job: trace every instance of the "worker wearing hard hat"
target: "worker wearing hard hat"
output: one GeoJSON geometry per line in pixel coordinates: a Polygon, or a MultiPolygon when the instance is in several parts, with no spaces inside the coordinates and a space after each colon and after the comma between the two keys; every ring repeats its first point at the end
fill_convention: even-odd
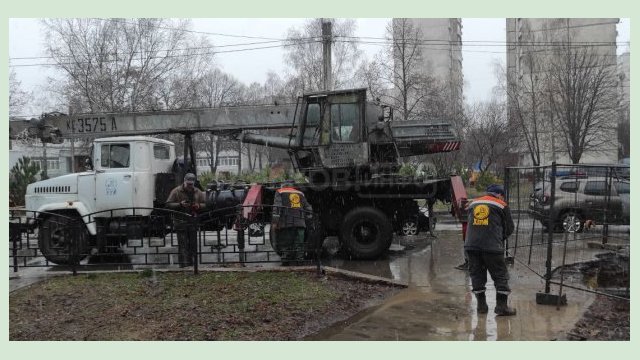
{"type": "Polygon", "coordinates": [[[468,227],[464,246],[469,263],[469,272],[472,283],[472,289],[477,299],[477,313],[488,313],[488,307],[485,294],[488,271],[492,278],[496,289],[496,301],[495,314],[502,316],[516,315],[516,310],[508,306],[507,299],[511,291],[507,281],[509,277],[504,254],[504,243],[506,238],[511,235],[514,229],[514,225],[509,207],[505,200],[504,188],[496,184],[488,186],[486,195],[475,199],[468,205],[468,227]]]}
{"type": "Polygon", "coordinates": [[[299,262],[303,260],[305,251],[305,242],[306,220],[312,217],[312,209],[305,196],[302,192],[295,188],[290,186],[286,186],[277,190],[274,196],[271,227],[271,234],[270,241],[273,248],[282,258],[283,265],[299,264],[299,262]]]}

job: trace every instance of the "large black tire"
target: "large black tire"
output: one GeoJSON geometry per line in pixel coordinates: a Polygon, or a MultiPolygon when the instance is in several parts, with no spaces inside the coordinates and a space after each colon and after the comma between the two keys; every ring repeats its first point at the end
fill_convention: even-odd
{"type": "Polygon", "coordinates": [[[585,220],[582,215],[578,212],[569,210],[569,211],[562,212],[559,218],[559,223],[561,231],[573,233],[571,232],[581,232],[583,229],[585,220]]]}
{"type": "Polygon", "coordinates": [[[38,243],[40,251],[45,258],[50,262],[61,265],[77,264],[88,255],[88,240],[89,234],[84,224],[79,216],[69,217],[65,216],[58,216],[52,215],[45,218],[40,225],[38,233],[38,243]],[[77,235],[77,243],[75,248],[72,248],[72,237],[77,235]]]}
{"type": "Polygon", "coordinates": [[[388,250],[391,244],[393,235],[393,231],[391,223],[388,217],[381,211],[377,209],[369,207],[358,207],[347,213],[341,226],[339,235],[341,244],[343,249],[348,256],[357,259],[373,259],[377,258],[388,250]]]}

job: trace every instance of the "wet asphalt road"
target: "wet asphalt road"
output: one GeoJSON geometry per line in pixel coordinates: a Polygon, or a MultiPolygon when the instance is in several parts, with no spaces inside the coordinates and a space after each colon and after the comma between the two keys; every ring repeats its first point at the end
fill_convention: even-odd
{"type": "Polygon", "coordinates": [[[517,263],[510,268],[510,284],[513,291],[509,303],[519,311],[514,317],[496,317],[492,310],[495,305],[495,289],[490,279],[487,285],[487,297],[490,309],[489,315],[478,315],[475,310],[476,302],[471,292],[470,279],[466,272],[453,268],[463,261],[461,233],[457,231],[444,230],[440,223],[436,238],[425,235],[414,237],[398,237],[394,242],[393,250],[387,259],[370,262],[360,262],[341,260],[334,260],[328,265],[340,268],[388,278],[406,283],[408,287],[398,292],[378,307],[370,309],[346,322],[338,324],[313,336],[308,340],[551,340],[563,338],[563,333],[571,329],[594,298],[592,294],[564,288],[563,292],[567,295],[568,305],[559,307],[546,305],[537,305],[535,301],[536,293],[544,290],[544,281],[527,269],[517,263]]]}

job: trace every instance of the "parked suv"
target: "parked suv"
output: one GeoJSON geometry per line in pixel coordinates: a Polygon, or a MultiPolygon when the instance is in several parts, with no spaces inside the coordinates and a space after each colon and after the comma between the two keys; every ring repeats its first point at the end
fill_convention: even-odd
{"type": "MultiPolygon", "coordinates": [[[[550,216],[553,220],[554,230],[573,232],[583,231],[585,220],[592,220],[597,224],[605,221],[610,224],[629,224],[630,210],[629,202],[630,182],[623,179],[609,179],[605,177],[569,176],[556,178],[555,198],[553,202],[553,212],[550,216]],[[608,182],[611,182],[611,191],[607,192],[608,182]]],[[[552,202],[551,195],[551,183],[546,180],[536,184],[531,195],[529,210],[534,219],[541,221],[542,225],[546,228],[552,202]]]]}
{"type": "MultiPolygon", "coordinates": [[[[630,180],[630,167],[626,164],[581,164],[575,165],[566,166],[560,165],[557,167],[556,176],[559,177],[573,176],[604,177],[611,176],[616,179],[630,180]]],[[[548,173],[547,176],[548,181],[548,176],[552,175],[548,173]]]]}

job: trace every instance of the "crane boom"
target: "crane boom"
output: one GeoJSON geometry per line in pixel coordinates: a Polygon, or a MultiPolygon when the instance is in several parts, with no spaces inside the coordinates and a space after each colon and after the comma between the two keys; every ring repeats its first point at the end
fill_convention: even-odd
{"type": "MultiPolygon", "coordinates": [[[[185,161],[188,156],[191,162],[195,161],[191,135],[200,132],[210,132],[226,136],[244,143],[255,144],[284,149],[288,151],[296,168],[306,174],[320,170],[343,170],[349,178],[361,173],[368,177],[375,173],[383,173],[398,170],[402,157],[453,151],[459,149],[460,143],[449,122],[431,123],[422,120],[402,121],[393,121],[392,109],[385,105],[367,102],[366,89],[345,89],[306,94],[298,98],[297,104],[222,107],[218,108],[70,115],[55,113],[43,115],[40,119],[25,121],[10,121],[10,139],[18,138],[26,130],[29,137],[39,138],[44,142],[60,142],[65,139],[100,138],[133,135],[153,135],[173,133],[180,133],[185,136],[184,147],[185,161]],[[289,129],[288,136],[252,132],[251,130],[265,130],[269,129],[289,129]],[[389,108],[389,117],[385,113],[385,108],[389,108]]],[[[194,164],[188,168],[196,169],[194,164]]]]}
{"type": "Polygon", "coordinates": [[[9,122],[9,133],[10,139],[15,139],[26,130],[33,137],[60,139],[138,135],[151,135],[171,133],[214,132],[268,129],[291,128],[295,110],[295,104],[278,105],[244,106],[233,107],[158,111],[123,113],[80,114],[74,115],[43,116],[39,119],[25,120],[14,120],[9,122]]]}

